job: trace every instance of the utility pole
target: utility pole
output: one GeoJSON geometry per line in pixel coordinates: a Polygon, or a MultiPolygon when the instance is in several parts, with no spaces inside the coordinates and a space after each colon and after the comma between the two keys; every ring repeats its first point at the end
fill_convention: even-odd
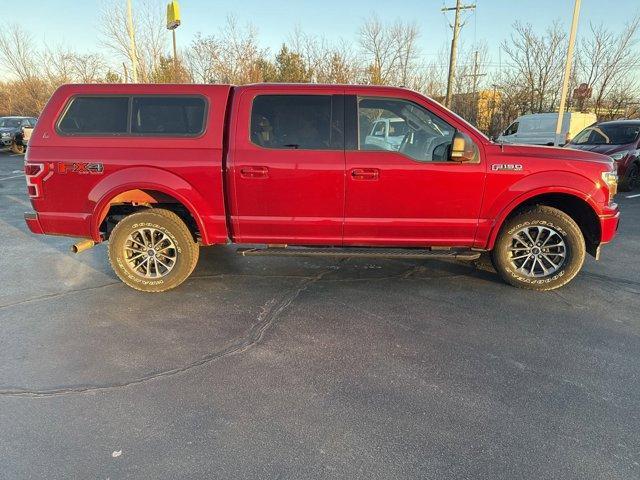
{"type": "Polygon", "coordinates": [[[440,10],[444,12],[455,10],[454,23],[452,26],[453,32],[453,36],[451,46],[449,68],[445,101],[445,105],[448,109],[451,106],[452,92],[455,74],[458,38],[460,30],[463,25],[460,22],[460,10],[475,9],[476,5],[475,4],[469,5],[462,5],[461,0],[456,0],[456,7],[445,7],[440,10]]]}
{"type": "Polygon", "coordinates": [[[572,68],[573,56],[576,35],[581,4],[581,0],[575,0],[571,27],[564,75],[561,93],[554,145],[558,146],[562,143],[564,143],[566,139],[562,138],[562,131],[563,119],[569,82],[572,68]]]}
{"type": "Polygon", "coordinates": [[[178,59],[177,54],[176,29],[181,25],[180,12],[180,8],[177,0],[172,0],[167,6],[167,29],[172,31],[173,53],[173,65],[174,69],[173,76],[174,82],[178,84],[178,59]]]}
{"type": "Polygon", "coordinates": [[[174,28],[172,31],[173,54],[174,79],[174,83],[178,83],[178,65],[177,48],[176,35],[176,31],[174,28]]]}
{"type": "Polygon", "coordinates": [[[132,0],[127,0],[127,17],[128,31],[130,39],[130,55],[132,63],[132,67],[131,76],[134,84],[138,82],[137,69],[137,57],[135,39],[135,33],[133,21],[132,8],[132,0]]]}

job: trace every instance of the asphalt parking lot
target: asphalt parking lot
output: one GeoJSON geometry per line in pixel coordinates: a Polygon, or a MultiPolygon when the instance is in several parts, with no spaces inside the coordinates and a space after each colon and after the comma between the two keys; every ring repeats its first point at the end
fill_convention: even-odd
{"type": "Polygon", "coordinates": [[[568,286],[551,294],[522,291],[503,284],[493,272],[467,264],[388,260],[346,260],[238,257],[227,247],[204,249],[194,275],[179,289],[154,296],[133,291],[119,282],[108,265],[104,244],[77,256],[68,252],[72,239],[30,235],[21,216],[29,207],[21,171],[23,158],[4,152],[0,155],[0,326],[0,478],[298,479],[335,478],[391,479],[640,478],[640,469],[640,227],[640,197],[618,196],[624,215],[619,235],[598,263],[589,257],[582,273],[568,286]]]}

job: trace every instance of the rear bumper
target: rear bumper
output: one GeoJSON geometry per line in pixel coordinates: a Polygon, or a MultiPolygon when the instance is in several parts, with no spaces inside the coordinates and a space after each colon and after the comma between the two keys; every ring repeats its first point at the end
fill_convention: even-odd
{"type": "Polygon", "coordinates": [[[91,215],[80,213],[31,211],[24,214],[25,222],[32,233],[39,234],[63,236],[78,238],[92,238],[98,243],[100,238],[93,238],[91,233],[90,226],[91,215]]]}
{"type": "Polygon", "coordinates": [[[30,231],[35,234],[44,234],[44,231],[40,223],[37,213],[33,212],[26,212],[24,215],[25,222],[30,231]]]}

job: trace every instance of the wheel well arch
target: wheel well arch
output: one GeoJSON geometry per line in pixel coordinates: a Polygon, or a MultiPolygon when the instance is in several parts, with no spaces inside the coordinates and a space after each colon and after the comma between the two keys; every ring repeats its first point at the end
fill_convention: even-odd
{"type": "Polygon", "coordinates": [[[536,195],[526,199],[514,206],[495,228],[490,239],[491,249],[499,233],[508,220],[522,212],[536,205],[542,205],[555,208],[563,212],[572,218],[578,225],[584,237],[587,252],[592,256],[596,256],[601,236],[601,228],[599,218],[591,205],[585,200],[575,195],[569,193],[553,192],[549,192],[536,195]]]}
{"type": "Polygon", "coordinates": [[[114,195],[102,208],[96,223],[99,237],[103,240],[108,240],[110,233],[118,222],[126,216],[144,209],[160,208],[172,211],[182,219],[189,229],[195,241],[201,241],[203,233],[203,228],[199,217],[183,202],[173,195],[153,188],[133,188],[114,195]]]}

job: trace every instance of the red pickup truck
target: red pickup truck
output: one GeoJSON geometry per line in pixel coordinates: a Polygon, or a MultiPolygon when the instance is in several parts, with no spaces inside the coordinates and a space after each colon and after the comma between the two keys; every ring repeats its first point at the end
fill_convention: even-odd
{"type": "Polygon", "coordinates": [[[31,138],[24,167],[34,212],[24,214],[27,225],[33,233],[81,237],[73,247],[77,252],[108,239],[110,260],[116,274],[129,286],[144,291],[163,291],[181,284],[192,272],[198,260],[199,245],[238,243],[243,255],[326,255],[352,257],[433,258],[475,259],[488,251],[501,278],[515,286],[539,290],[551,290],[569,282],[581,269],[586,252],[597,257],[601,246],[614,238],[620,214],[614,200],[618,181],[611,158],[587,151],[497,144],[455,114],[422,95],[407,89],[371,86],[264,84],[237,87],[228,85],[65,85],[56,91],[45,108],[31,138]]]}

